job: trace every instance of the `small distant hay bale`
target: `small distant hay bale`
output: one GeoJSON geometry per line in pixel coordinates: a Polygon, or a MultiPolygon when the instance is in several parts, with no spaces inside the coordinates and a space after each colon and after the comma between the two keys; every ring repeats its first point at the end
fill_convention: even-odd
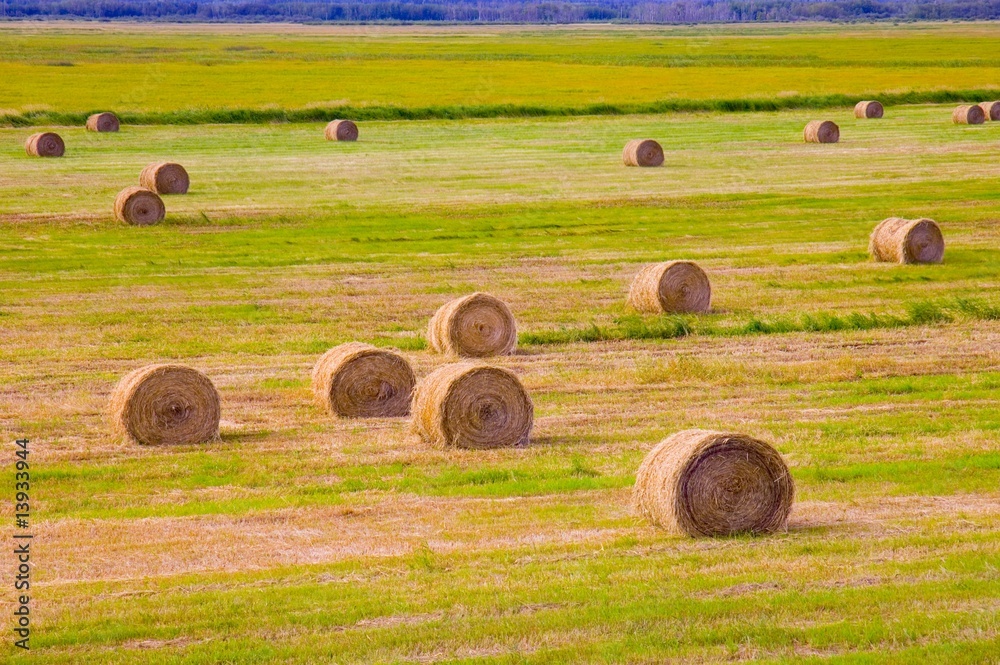
{"type": "Polygon", "coordinates": [[[881,262],[893,262],[906,264],[917,263],[940,263],[943,259],[945,244],[940,228],[933,220],[924,218],[912,220],[895,217],[882,220],[870,235],[869,251],[874,260],[881,262]]]}
{"type": "Polygon", "coordinates": [[[218,438],[221,407],[218,393],[209,378],[197,370],[178,364],[155,364],[138,369],[123,377],[113,392],[109,406],[109,413],[113,429],[119,434],[136,443],[147,445],[204,443],[218,438]]]}
{"type": "Polygon", "coordinates": [[[664,161],[664,153],[662,147],[657,141],[650,139],[636,139],[630,141],[625,145],[622,156],[625,166],[652,167],[657,167],[662,165],[664,161]]]}
{"type": "Polygon", "coordinates": [[[162,195],[169,194],[187,194],[190,183],[188,172],[180,164],[167,162],[149,164],[141,171],[139,179],[140,186],[162,195]]]}
{"type": "Polygon", "coordinates": [[[432,349],[439,353],[468,357],[485,357],[511,354],[516,347],[517,339],[516,322],[508,306],[501,300],[489,294],[477,292],[449,302],[439,308],[430,321],[428,328],[428,341],[432,349]]]}
{"type": "Polygon", "coordinates": [[[347,120],[334,120],[327,124],[324,132],[327,140],[336,141],[357,141],[359,134],[358,127],[353,121],[347,120]]]}
{"type": "Polygon", "coordinates": [[[822,121],[816,120],[810,122],[805,126],[804,133],[804,138],[805,142],[818,143],[838,143],[840,134],[838,125],[831,121],[822,121]]]}
{"type": "Polygon", "coordinates": [[[412,428],[425,442],[438,446],[471,449],[487,449],[524,446],[528,444],[533,421],[533,403],[517,377],[509,370],[473,363],[458,363],[441,367],[423,379],[415,388],[412,407],[412,428]]]}
{"type": "Polygon", "coordinates": [[[859,101],[854,108],[854,114],[856,118],[863,119],[878,119],[883,117],[884,113],[883,105],[877,101],[872,100],[870,101],[859,101]]]}
{"type": "Polygon", "coordinates": [[[95,132],[118,132],[120,128],[120,124],[119,120],[115,114],[110,112],[94,113],[86,120],[86,129],[95,132]]]}
{"type": "Polygon", "coordinates": [[[690,261],[672,261],[644,266],[636,275],[629,290],[628,302],[632,307],[642,312],[657,313],[688,313],[709,311],[711,302],[711,286],[708,276],[698,265],[690,261]]]}
{"type": "Polygon", "coordinates": [[[346,418],[401,417],[409,414],[412,394],[416,379],[408,361],[397,353],[362,343],[352,342],[332,348],[319,359],[312,372],[312,385],[316,397],[333,415],[346,418]]]}
{"type": "Polygon", "coordinates": [[[25,148],[27,155],[41,157],[60,157],[64,155],[65,151],[65,145],[63,139],[57,134],[53,132],[42,132],[31,135],[26,141],[25,148]]]}
{"type": "Polygon", "coordinates": [[[742,434],[693,429],[679,432],[662,441],[646,457],[639,468],[632,498],[635,509],[653,523],[669,531],[694,536],[726,536],[738,534],[770,534],[785,527],[794,499],[794,483],[780,454],[769,444],[742,434]]]}
{"type": "Polygon", "coordinates": [[[975,125],[982,124],[985,120],[986,116],[983,108],[978,105],[963,105],[956,108],[953,112],[952,117],[953,123],[958,124],[975,125]]]}
{"type": "Polygon", "coordinates": [[[990,121],[996,121],[1000,120],[1000,101],[992,101],[990,102],[983,102],[978,105],[983,111],[985,120],[990,121]]]}
{"type": "Polygon", "coordinates": [[[161,198],[154,192],[142,187],[133,186],[124,189],[117,195],[114,205],[114,209],[117,219],[129,225],[144,226],[157,224],[165,218],[165,206],[161,198]]]}

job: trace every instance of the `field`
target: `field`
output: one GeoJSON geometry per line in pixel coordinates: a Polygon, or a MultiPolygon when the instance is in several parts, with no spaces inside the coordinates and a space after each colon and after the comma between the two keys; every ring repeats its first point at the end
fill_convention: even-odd
{"type": "MultiPolygon", "coordinates": [[[[109,26],[0,24],[0,106],[7,109],[0,135],[0,398],[7,494],[13,495],[13,439],[31,438],[34,556],[31,655],[14,648],[5,623],[4,660],[47,663],[384,662],[549,663],[611,662],[1000,662],[1000,304],[996,249],[1000,239],[1000,123],[955,127],[950,104],[891,105],[882,121],[858,121],[838,99],[879,93],[945,99],[994,86],[1000,73],[988,51],[1000,34],[998,25],[703,28],[390,28],[109,26]],[[355,339],[402,349],[420,377],[446,361],[426,350],[425,326],[438,305],[478,289],[508,301],[520,324],[519,352],[496,363],[515,370],[533,396],[536,418],[531,447],[487,452],[435,449],[416,440],[403,420],[336,421],[315,406],[308,384],[311,365],[330,346],[355,339]],[[689,426],[741,431],[774,443],[791,467],[797,498],[786,533],[761,538],[693,539],[666,534],[637,518],[628,505],[636,470],[646,452],[666,435],[689,426]],[[112,437],[103,412],[116,381],[134,367],[165,360],[187,363],[210,375],[223,399],[222,440],[200,446],[142,447],[112,437]],[[638,316],[624,304],[631,278],[645,262],[695,259],[712,277],[713,312],[703,316],[638,316]],[[111,200],[150,161],[169,158],[188,167],[192,193],[166,199],[168,219],[156,228],[128,228],[112,220],[111,200]],[[867,234],[885,216],[932,217],[949,243],[941,266],[905,266],[870,263],[867,234]],[[22,148],[30,123],[108,109],[149,122],[105,136],[60,126],[68,151],[62,160],[27,159],[22,148]],[[343,107],[371,110],[356,144],[325,142],[322,122],[234,122],[343,107]],[[619,158],[626,139],[649,136],[665,145],[664,169],[625,169],[619,158]],[[591,104],[654,105],[665,100],[701,101],[698,112],[581,114],[591,104]],[[840,123],[840,144],[803,144],[801,127],[817,116],[840,123]],[[792,109],[733,113],[712,106],[731,100],[793,99],[792,109]],[[503,105],[532,105],[536,117],[501,117],[503,105]],[[374,119],[421,108],[425,120],[374,119]]],[[[4,557],[2,613],[13,611],[12,558],[4,557]]],[[[3,496],[3,536],[10,543],[13,503],[3,496]]]]}

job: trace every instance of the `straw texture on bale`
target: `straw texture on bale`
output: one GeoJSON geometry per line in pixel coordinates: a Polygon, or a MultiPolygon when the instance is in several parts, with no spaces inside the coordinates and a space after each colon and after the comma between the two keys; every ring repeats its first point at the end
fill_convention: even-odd
{"type": "Polygon", "coordinates": [[[861,101],[857,103],[854,109],[854,114],[856,118],[863,119],[878,119],[883,117],[884,111],[883,105],[880,102],[872,100],[873,101],[861,101]]]}
{"type": "Polygon", "coordinates": [[[130,225],[144,226],[157,224],[165,218],[165,206],[161,198],[154,192],[142,187],[132,186],[120,191],[115,200],[114,209],[117,219],[130,225]]]}
{"type": "Polygon", "coordinates": [[[97,132],[118,132],[120,128],[120,124],[119,120],[115,114],[108,112],[91,114],[86,121],[86,126],[87,130],[97,132]]]}
{"type": "Polygon", "coordinates": [[[474,449],[486,449],[524,446],[528,444],[533,421],[533,403],[517,377],[509,370],[473,363],[458,363],[441,367],[423,379],[415,388],[412,407],[413,429],[424,441],[438,446],[474,449]]]}
{"type": "Polygon", "coordinates": [[[945,248],[943,236],[939,227],[933,220],[924,218],[912,220],[895,217],[882,220],[870,235],[869,251],[874,260],[882,262],[911,263],[940,263],[943,259],[945,248]]]}
{"type": "Polygon", "coordinates": [[[394,352],[377,348],[368,344],[353,342],[332,348],[319,359],[312,372],[312,386],[317,399],[334,415],[347,418],[388,417],[401,417],[409,414],[412,392],[416,381],[414,373],[406,359],[394,352]]]}
{"type": "Polygon", "coordinates": [[[333,120],[325,127],[325,136],[327,140],[338,141],[357,141],[359,134],[358,127],[353,121],[347,120],[333,120]]]}
{"type": "Polygon", "coordinates": [[[640,270],[634,278],[629,292],[628,301],[631,306],[640,311],[654,313],[662,312],[673,313],[706,312],[710,309],[711,297],[711,286],[707,274],[696,264],[689,261],[673,261],[647,265],[640,270]]]}
{"type": "Polygon", "coordinates": [[[964,105],[956,108],[953,112],[952,119],[955,124],[960,124],[975,125],[982,124],[985,120],[985,113],[982,107],[978,105],[964,105]]]}
{"type": "Polygon", "coordinates": [[[650,167],[657,167],[662,165],[664,161],[664,153],[662,147],[657,141],[650,139],[636,139],[628,142],[624,148],[622,157],[623,161],[626,166],[650,167]]]}
{"type": "Polygon", "coordinates": [[[168,444],[194,444],[207,442],[218,438],[221,407],[218,393],[209,378],[197,370],[179,364],[156,364],[137,369],[123,377],[113,392],[109,406],[109,413],[114,430],[136,443],[149,445],[168,444]]]}
{"type": "Polygon", "coordinates": [[[27,155],[41,157],[60,157],[64,155],[65,151],[65,145],[63,139],[57,134],[53,132],[44,132],[31,135],[26,141],[25,148],[27,155]]]}
{"type": "Polygon", "coordinates": [[[1000,101],[993,101],[989,102],[983,102],[978,105],[983,111],[985,120],[990,121],[996,121],[1000,120],[1000,101]]]}
{"type": "Polygon", "coordinates": [[[189,188],[190,182],[189,176],[184,167],[176,163],[162,162],[148,165],[140,173],[139,182],[141,186],[159,194],[186,194],[189,188]]]}
{"type": "Polygon", "coordinates": [[[511,354],[517,343],[516,322],[509,308],[503,301],[489,294],[478,292],[449,302],[439,308],[430,321],[428,329],[428,341],[432,349],[437,352],[465,357],[484,357],[511,354]]]}
{"type": "Polygon", "coordinates": [[[840,134],[838,125],[831,121],[821,121],[818,120],[809,122],[805,127],[804,132],[804,141],[814,143],[838,143],[840,134]]]}
{"type": "Polygon", "coordinates": [[[725,536],[737,534],[766,534],[781,530],[785,525],[794,499],[794,483],[780,454],[767,443],[741,434],[692,429],[679,432],[662,441],[646,456],[639,469],[633,492],[633,504],[637,511],[655,524],[670,531],[695,536],[725,536]]]}

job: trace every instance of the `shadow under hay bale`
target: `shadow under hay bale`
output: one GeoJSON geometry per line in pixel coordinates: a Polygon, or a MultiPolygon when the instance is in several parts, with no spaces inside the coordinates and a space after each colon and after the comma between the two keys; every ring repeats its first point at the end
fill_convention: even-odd
{"type": "Polygon", "coordinates": [[[628,142],[623,150],[622,156],[623,162],[626,166],[643,167],[657,167],[662,165],[664,161],[664,153],[662,147],[657,141],[650,139],[636,139],[628,142]]]}
{"type": "Polygon", "coordinates": [[[332,141],[356,141],[359,135],[359,131],[357,125],[353,121],[347,120],[334,120],[326,125],[324,132],[325,138],[332,141]]]}
{"type": "Polygon", "coordinates": [[[30,156],[43,157],[62,157],[65,153],[65,144],[62,138],[57,134],[53,132],[42,132],[31,135],[26,141],[25,146],[26,155],[30,156]]]}
{"type": "Polygon", "coordinates": [[[116,115],[110,112],[94,113],[86,120],[86,129],[95,132],[118,132],[120,128],[120,122],[116,115]]]}
{"type": "Polygon", "coordinates": [[[219,395],[210,379],[199,371],[179,364],[155,364],[138,369],[123,377],[113,392],[109,406],[109,413],[112,426],[117,433],[136,443],[148,445],[171,444],[196,444],[218,439],[221,408],[219,395]]]}
{"type": "Polygon", "coordinates": [[[879,119],[883,117],[884,113],[884,107],[880,102],[872,100],[870,101],[859,101],[854,108],[854,114],[857,119],[879,119]]]}
{"type": "Polygon", "coordinates": [[[939,263],[943,260],[945,245],[942,233],[936,222],[927,218],[911,220],[895,217],[885,219],[879,223],[870,235],[869,252],[874,260],[881,262],[893,262],[906,264],[919,263],[939,263]]]}
{"type": "Polygon", "coordinates": [[[186,170],[181,164],[166,162],[149,164],[140,172],[139,182],[142,187],[161,195],[172,194],[187,194],[190,184],[190,179],[186,170]]]}
{"type": "Polygon", "coordinates": [[[348,418],[391,417],[401,417],[409,414],[412,394],[416,379],[408,361],[397,353],[362,343],[354,342],[340,345],[329,350],[317,362],[312,373],[312,386],[316,398],[335,416],[348,418]]]}
{"type": "Polygon", "coordinates": [[[962,105],[953,110],[952,119],[954,124],[976,125],[985,123],[985,113],[982,107],[978,105],[962,105]]]}
{"type": "Polygon", "coordinates": [[[638,311],[650,313],[692,313],[709,311],[711,303],[711,286],[708,276],[696,263],[688,261],[672,261],[644,266],[636,275],[631,285],[627,302],[638,311]]]}
{"type": "Polygon", "coordinates": [[[146,226],[158,224],[165,218],[165,206],[161,198],[154,192],[142,187],[132,186],[121,191],[116,197],[114,205],[115,217],[126,224],[137,226],[146,226]]]}
{"type": "Polygon", "coordinates": [[[805,127],[803,135],[805,142],[814,143],[838,143],[840,136],[839,128],[837,124],[831,121],[821,121],[817,120],[809,122],[805,127]]]}
{"type": "Polygon", "coordinates": [[[468,357],[485,357],[512,354],[517,344],[516,322],[509,308],[503,301],[489,294],[477,292],[449,302],[439,308],[430,321],[428,328],[428,342],[433,351],[440,353],[468,357]]]}

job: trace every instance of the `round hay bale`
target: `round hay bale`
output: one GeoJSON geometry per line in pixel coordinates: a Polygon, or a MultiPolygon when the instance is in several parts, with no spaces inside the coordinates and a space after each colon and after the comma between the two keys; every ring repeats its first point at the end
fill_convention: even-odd
{"type": "Polygon", "coordinates": [[[517,339],[516,323],[510,310],[504,302],[489,294],[477,292],[449,302],[439,308],[430,321],[428,328],[428,341],[432,349],[438,353],[451,354],[466,357],[484,357],[511,354],[516,346],[517,339]]]}
{"type": "Polygon", "coordinates": [[[99,132],[118,132],[120,128],[120,124],[119,120],[115,114],[110,112],[94,113],[86,120],[86,129],[90,131],[99,132]]]}
{"type": "Polygon", "coordinates": [[[794,499],[794,483],[780,454],[769,444],[742,434],[693,429],[679,432],[662,441],[646,457],[639,468],[633,492],[633,506],[654,524],[673,532],[696,536],[726,536],[738,534],[769,534],[784,528],[794,499]]]}
{"type": "Polygon", "coordinates": [[[912,220],[895,217],[882,220],[870,235],[869,251],[874,260],[881,262],[894,262],[906,264],[915,263],[940,263],[943,259],[945,247],[943,236],[939,227],[933,220],[924,218],[912,220]]]}
{"type": "Polygon", "coordinates": [[[161,198],[154,192],[142,187],[133,186],[124,189],[117,195],[114,205],[114,209],[117,219],[130,225],[144,226],[157,224],[165,218],[165,207],[161,198]]]}
{"type": "Polygon", "coordinates": [[[634,308],[643,312],[658,313],[662,312],[674,313],[706,312],[710,310],[711,298],[711,286],[707,274],[696,264],[689,261],[672,261],[644,266],[636,275],[629,290],[628,302],[634,308]]]}
{"type": "Polygon", "coordinates": [[[838,143],[840,134],[838,125],[831,121],[816,121],[809,122],[805,127],[804,132],[804,141],[814,143],[838,143]]]}
{"type": "Polygon", "coordinates": [[[26,141],[25,148],[27,155],[41,157],[60,157],[64,155],[65,151],[65,145],[63,139],[57,134],[53,132],[42,132],[31,135],[26,141]]]}
{"type": "Polygon", "coordinates": [[[218,438],[221,406],[218,393],[209,378],[197,370],[178,364],[155,364],[138,369],[123,377],[113,392],[109,406],[112,426],[118,433],[137,443],[147,445],[204,443],[218,438]]]}
{"type": "Polygon", "coordinates": [[[533,421],[533,403],[517,377],[509,370],[473,363],[458,363],[441,367],[423,379],[415,388],[412,405],[413,429],[425,442],[440,446],[473,449],[487,449],[524,446],[528,444],[533,421]]]}
{"type": "Polygon", "coordinates": [[[622,156],[625,166],[652,167],[657,167],[662,165],[664,161],[664,153],[662,147],[657,141],[650,139],[636,139],[628,142],[624,148],[622,156]]]}
{"type": "Polygon", "coordinates": [[[347,120],[334,120],[327,124],[324,132],[327,140],[338,141],[357,141],[359,133],[357,125],[353,121],[347,120]]]}
{"type": "Polygon", "coordinates": [[[159,194],[186,194],[190,183],[189,176],[184,167],[176,163],[162,162],[148,165],[140,173],[139,182],[141,186],[159,194]]]}
{"type": "Polygon", "coordinates": [[[952,117],[953,123],[958,124],[976,125],[981,124],[985,121],[985,113],[982,107],[978,105],[963,105],[956,108],[953,112],[952,117]]]}
{"type": "Polygon", "coordinates": [[[334,415],[346,418],[401,417],[409,414],[413,388],[416,382],[415,376],[407,360],[393,351],[379,349],[369,344],[353,342],[340,345],[329,350],[317,361],[312,373],[312,386],[317,399],[334,415]]]}
{"type": "Polygon", "coordinates": [[[996,121],[1000,120],[1000,101],[993,101],[991,102],[983,102],[978,105],[983,111],[985,120],[990,121],[996,121]]]}
{"type": "Polygon", "coordinates": [[[856,118],[863,119],[878,119],[883,117],[884,113],[883,105],[877,101],[872,100],[870,101],[859,101],[854,108],[854,114],[856,118]]]}

